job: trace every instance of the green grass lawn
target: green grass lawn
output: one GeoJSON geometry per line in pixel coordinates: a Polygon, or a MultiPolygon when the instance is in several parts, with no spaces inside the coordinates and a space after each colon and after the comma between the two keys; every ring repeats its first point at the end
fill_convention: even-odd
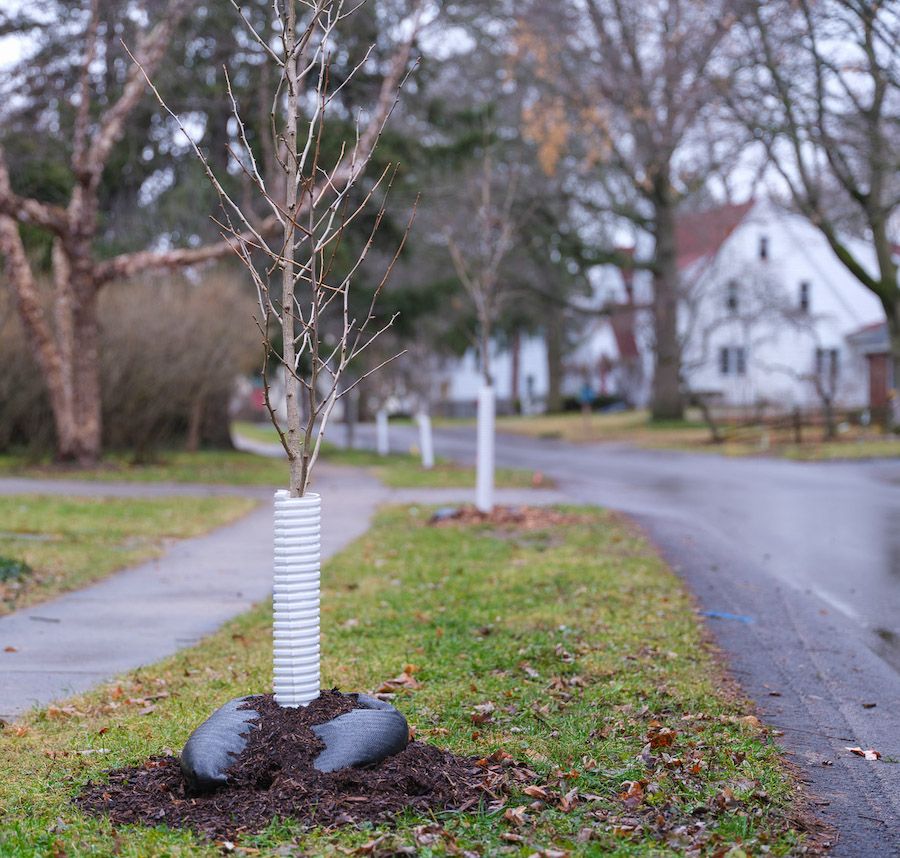
{"type": "Polygon", "coordinates": [[[23,562],[31,569],[30,573],[4,577],[0,566],[0,614],[42,601],[59,593],[80,588],[119,569],[160,555],[172,539],[195,536],[235,520],[254,506],[254,500],[236,497],[131,499],[121,498],[58,497],[35,495],[0,496],[0,557],[23,562]]]}
{"type": "MultiPolygon", "coordinates": [[[[462,466],[437,456],[435,466],[428,471],[421,467],[419,455],[412,453],[392,453],[387,456],[381,456],[370,450],[341,448],[327,443],[323,445],[322,460],[334,464],[349,465],[367,468],[385,484],[394,488],[464,488],[473,487],[475,482],[474,468],[462,466]]],[[[497,468],[495,472],[496,487],[503,488],[551,487],[554,483],[543,475],[536,479],[534,472],[525,469],[497,468]]],[[[251,440],[267,443],[278,443],[277,433],[271,425],[236,420],[232,428],[235,433],[251,440]]]]}
{"type": "MultiPolygon", "coordinates": [[[[402,816],[394,827],[303,831],[289,822],[276,822],[263,834],[240,839],[235,854],[268,856],[305,855],[644,855],[695,854],[700,855],[789,854],[801,837],[792,827],[794,787],[776,747],[743,701],[724,684],[681,584],[633,527],[609,512],[580,510],[572,522],[546,531],[514,532],[492,526],[430,528],[422,507],[383,511],[370,532],[325,566],[323,600],[323,682],[347,690],[372,689],[410,667],[421,686],[394,699],[421,738],[464,754],[508,753],[531,766],[547,798],[516,794],[501,811],[438,814],[434,820],[402,816]],[[472,721],[475,707],[491,702],[495,713],[485,724],[472,721]],[[439,835],[421,825],[437,822],[439,835]]],[[[82,784],[113,767],[140,763],[152,754],[176,752],[205,715],[233,696],[267,691],[270,680],[270,605],[261,605],[195,647],[91,693],[29,716],[0,731],[0,853],[4,856],[216,856],[223,847],[165,827],[116,827],[77,811],[70,802],[82,784]]]]}
{"type": "Polygon", "coordinates": [[[108,454],[99,467],[87,469],[57,465],[47,461],[34,462],[21,455],[9,454],[0,456],[0,476],[16,476],[58,479],[78,479],[107,482],[125,481],[154,483],[159,482],[277,486],[285,484],[287,469],[285,463],[279,460],[237,451],[205,450],[191,453],[183,451],[162,451],[155,462],[147,464],[133,464],[127,455],[108,454]]]}
{"type": "MultiPolygon", "coordinates": [[[[236,451],[205,450],[191,453],[183,451],[161,451],[156,462],[145,464],[133,464],[126,455],[109,454],[98,468],[82,469],[55,465],[48,461],[30,461],[27,457],[11,454],[0,455],[0,476],[14,476],[111,481],[196,483],[283,487],[287,483],[288,471],[285,460],[236,451]]],[[[383,457],[366,450],[347,450],[325,443],[320,461],[332,464],[364,467],[390,487],[457,488],[475,487],[475,470],[439,458],[433,470],[422,469],[418,456],[396,453],[383,457]]],[[[534,486],[534,472],[522,469],[496,468],[496,484],[498,488],[521,488],[534,486]]],[[[274,431],[248,424],[265,441],[278,442],[274,431]]],[[[542,476],[540,487],[552,487],[552,481],[542,476]]],[[[250,433],[243,424],[239,432],[250,438],[250,433]]]]}
{"type": "Polygon", "coordinates": [[[620,442],[645,448],[717,453],[728,456],[768,455],[807,461],[893,457],[900,457],[900,439],[864,433],[858,426],[834,441],[823,441],[821,428],[804,427],[804,442],[799,445],[792,442],[790,430],[783,430],[780,437],[760,426],[735,428],[724,424],[721,428],[726,440],[719,444],[711,443],[709,429],[698,419],[651,422],[647,411],[637,410],[608,414],[593,414],[588,417],[578,413],[498,417],[497,430],[547,440],[562,440],[575,443],[620,442]]]}

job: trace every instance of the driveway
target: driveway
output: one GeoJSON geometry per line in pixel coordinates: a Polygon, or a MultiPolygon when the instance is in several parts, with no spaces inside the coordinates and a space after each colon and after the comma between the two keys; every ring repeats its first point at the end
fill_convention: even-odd
{"type": "MultiPolygon", "coordinates": [[[[803,772],[824,817],[838,828],[841,837],[834,854],[852,856],[900,855],[900,466],[899,462],[798,463],[773,459],[729,459],[714,455],[639,450],[623,445],[576,445],[504,435],[496,447],[497,464],[540,470],[556,479],[570,498],[622,510],[638,519],[696,596],[701,609],[716,614],[707,623],[746,693],[755,701],[762,717],[784,734],[779,740],[803,772]],[[847,745],[878,749],[884,760],[872,763],[847,752],[847,745]]],[[[435,431],[435,452],[468,463],[474,459],[474,427],[454,427],[435,431]]],[[[391,441],[399,450],[416,442],[415,427],[398,425],[391,428],[391,441]]],[[[372,444],[372,428],[361,425],[357,433],[360,445],[372,444]]],[[[332,437],[339,444],[343,434],[338,426],[332,437]]]]}

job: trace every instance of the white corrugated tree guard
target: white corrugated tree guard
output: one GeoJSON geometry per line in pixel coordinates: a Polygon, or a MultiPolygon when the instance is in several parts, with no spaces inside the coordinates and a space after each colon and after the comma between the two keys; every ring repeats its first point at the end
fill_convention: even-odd
{"type": "Polygon", "coordinates": [[[383,456],[388,456],[390,451],[389,432],[389,419],[387,411],[381,407],[376,413],[376,447],[378,455],[383,456]]]}
{"type": "Polygon", "coordinates": [[[425,411],[420,411],[417,415],[417,420],[419,431],[419,437],[421,460],[422,467],[427,470],[434,468],[434,454],[432,426],[429,414],[425,411]]]}
{"type": "Polygon", "coordinates": [[[494,503],[495,391],[492,385],[486,382],[479,388],[477,408],[476,485],[476,506],[479,511],[488,513],[493,509],[494,503]]]}
{"type": "Polygon", "coordinates": [[[291,707],[306,705],[319,696],[319,631],[321,498],[308,489],[329,418],[338,400],[383,363],[344,386],[341,378],[346,369],[394,320],[375,322],[375,305],[405,238],[357,320],[350,303],[351,284],[372,243],[365,242],[355,261],[340,272],[333,270],[333,252],[351,223],[368,207],[377,190],[384,196],[373,221],[377,230],[395,171],[389,166],[348,206],[349,193],[363,175],[396,101],[418,25],[419,9],[416,4],[406,39],[390,60],[377,101],[367,113],[368,120],[344,146],[335,163],[324,163],[319,142],[330,109],[342,110],[339,93],[329,87],[329,64],[337,28],[359,3],[345,4],[345,0],[288,0],[275,4],[280,38],[269,43],[244,19],[247,29],[279,72],[272,105],[273,152],[278,153],[275,178],[258,167],[226,74],[226,82],[240,143],[231,153],[251,179],[269,215],[263,220],[243,208],[226,193],[198,145],[151,84],[154,94],[191,143],[219,197],[224,214],[217,223],[252,277],[258,293],[259,316],[256,320],[265,345],[264,387],[266,404],[289,460],[290,488],[276,492],[274,502],[274,690],[277,703],[291,707]],[[282,425],[270,400],[266,371],[271,360],[283,370],[286,416],[282,425]],[[282,349],[275,348],[272,328],[281,332],[282,349]],[[297,8],[304,10],[306,21],[298,27],[297,8]]]}
{"type": "Polygon", "coordinates": [[[319,655],[320,651],[320,563],[321,499],[318,494],[307,492],[301,497],[291,497],[287,489],[275,492],[274,536],[273,639],[274,694],[277,702],[284,706],[304,705],[317,697],[320,689],[319,655]]]}

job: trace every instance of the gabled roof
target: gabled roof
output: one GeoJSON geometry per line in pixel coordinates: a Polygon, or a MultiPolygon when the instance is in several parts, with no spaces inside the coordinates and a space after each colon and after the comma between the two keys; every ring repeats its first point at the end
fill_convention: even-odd
{"type": "Polygon", "coordinates": [[[715,254],[726,240],[743,220],[754,205],[756,201],[752,199],[740,205],[726,205],[705,211],[680,214],[675,225],[678,267],[682,269],[701,259],[715,254]]]}
{"type": "Polygon", "coordinates": [[[848,334],[846,338],[849,343],[862,354],[877,354],[890,352],[890,340],[886,320],[866,325],[848,334]]]}

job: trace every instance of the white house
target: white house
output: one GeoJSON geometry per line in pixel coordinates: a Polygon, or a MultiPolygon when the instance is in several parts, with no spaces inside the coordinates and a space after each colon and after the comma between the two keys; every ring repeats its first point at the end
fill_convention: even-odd
{"type": "MultiPolygon", "coordinates": [[[[854,408],[880,404],[888,385],[883,310],[878,299],[845,269],[818,230],[805,219],[763,199],[680,216],[677,228],[678,259],[683,296],[679,311],[685,389],[726,406],[749,408],[765,403],[778,408],[819,408],[825,395],[838,407],[854,408]]],[[[596,393],[617,396],[637,407],[647,404],[652,376],[653,333],[650,306],[652,288],[649,274],[600,265],[591,272],[591,295],[580,303],[582,318],[564,362],[563,393],[575,397],[586,383],[596,393]]],[[[498,349],[492,361],[499,403],[519,397],[527,409],[538,410],[547,394],[547,350],[542,336],[522,338],[518,352],[498,349]]],[[[462,360],[447,362],[442,372],[439,398],[459,412],[474,402],[479,382],[476,354],[471,350],[462,360]]],[[[874,252],[862,242],[850,242],[859,258],[874,267],[874,252]]]]}
{"type": "MultiPolygon", "coordinates": [[[[681,217],[679,224],[679,264],[685,296],[679,321],[683,340],[683,374],[688,390],[711,395],[725,405],[749,407],[765,402],[776,407],[819,407],[826,395],[839,407],[864,407],[870,403],[867,359],[851,338],[858,330],[884,322],[884,313],[878,298],[847,271],[819,232],[809,221],[766,200],[681,217]]],[[[874,267],[874,252],[860,241],[852,248],[858,257],[874,267]]]]}

